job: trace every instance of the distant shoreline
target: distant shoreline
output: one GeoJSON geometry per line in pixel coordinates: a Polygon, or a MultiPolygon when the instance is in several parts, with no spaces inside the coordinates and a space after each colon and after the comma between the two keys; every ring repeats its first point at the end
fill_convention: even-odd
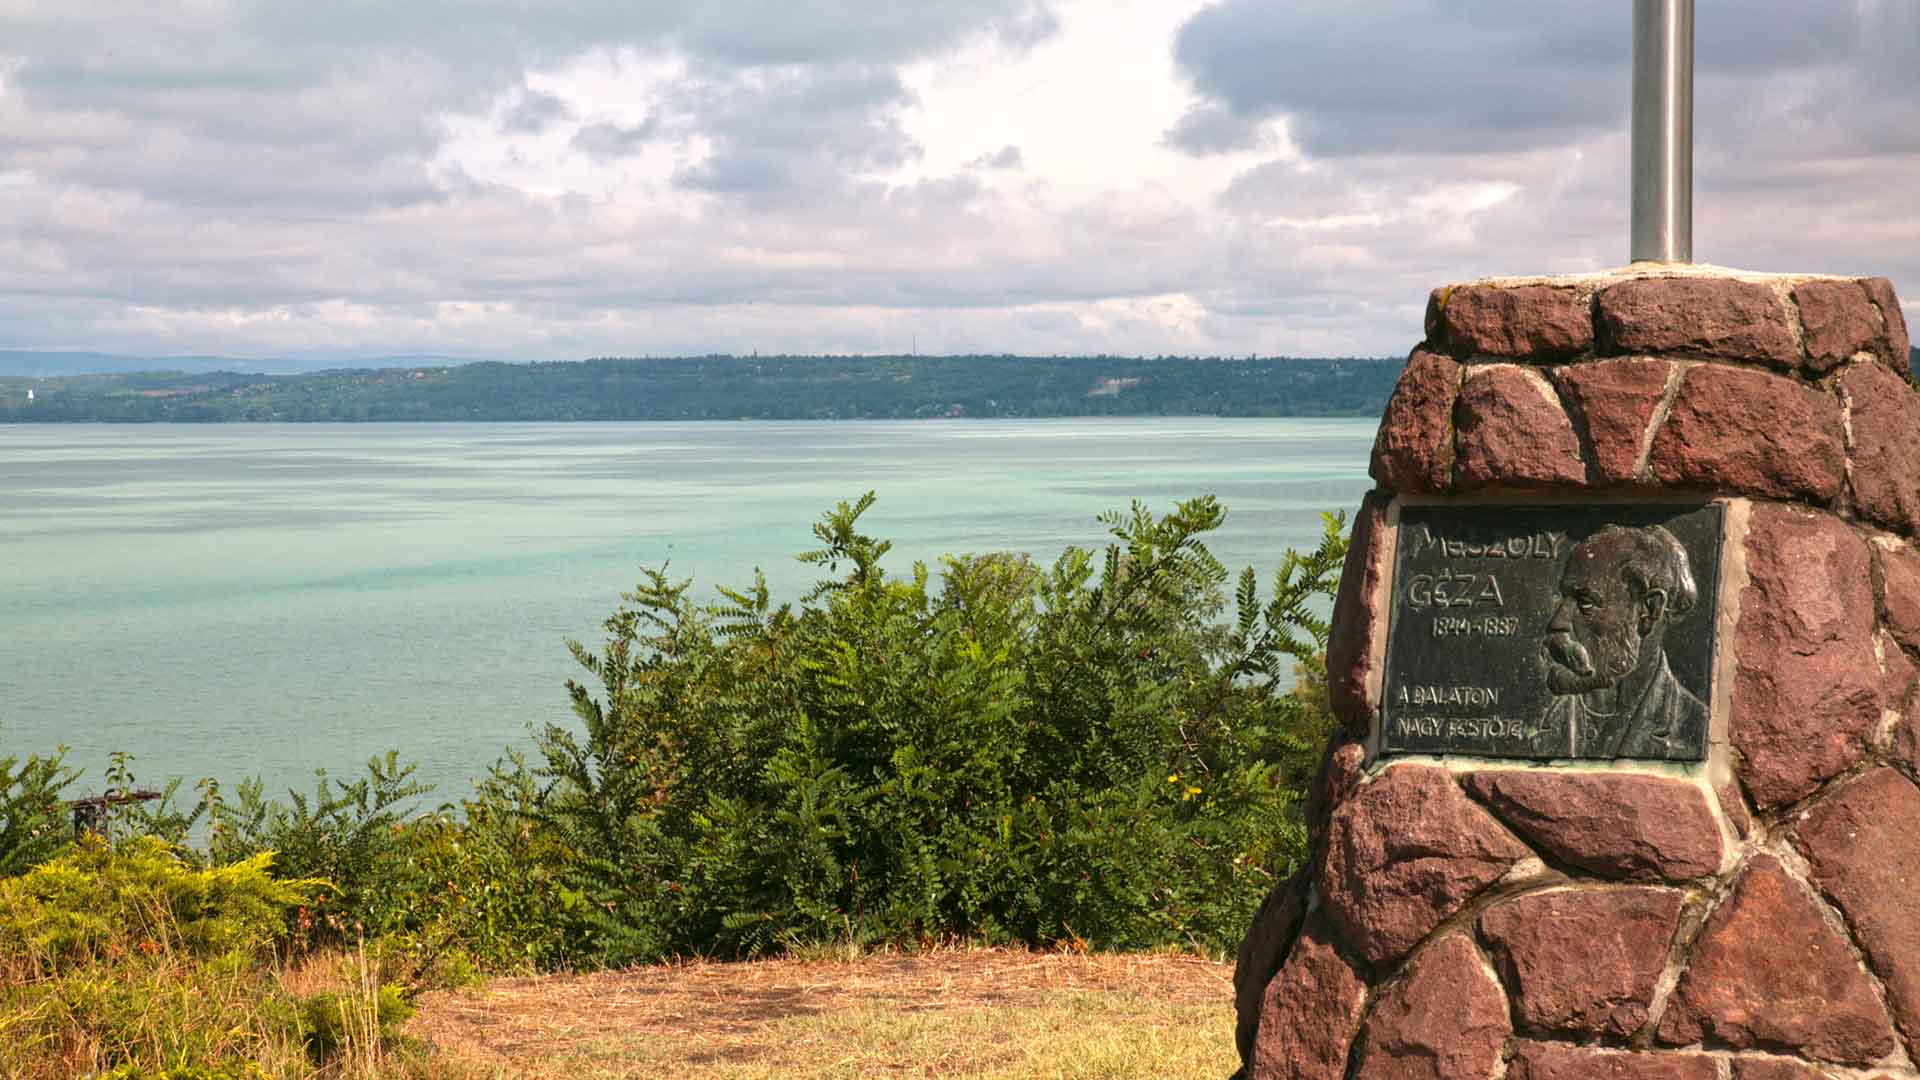
{"type": "Polygon", "coordinates": [[[1374,417],[1383,409],[1403,363],[1397,359],[1032,357],[715,357],[608,359],[532,364],[476,363],[453,366],[360,369],[281,375],[222,372],[146,372],[0,377],[0,423],[266,423],[1033,419],[1125,417],[1257,418],[1374,417]]]}

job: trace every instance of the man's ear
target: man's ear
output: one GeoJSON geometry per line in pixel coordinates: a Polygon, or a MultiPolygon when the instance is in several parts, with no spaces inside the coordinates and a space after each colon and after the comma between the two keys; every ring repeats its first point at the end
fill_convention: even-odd
{"type": "Polygon", "coordinates": [[[1668,613],[1668,595],[1665,589],[1652,588],[1646,591],[1642,598],[1641,624],[1640,628],[1642,635],[1650,632],[1653,626],[1665,618],[1668,613]]]}

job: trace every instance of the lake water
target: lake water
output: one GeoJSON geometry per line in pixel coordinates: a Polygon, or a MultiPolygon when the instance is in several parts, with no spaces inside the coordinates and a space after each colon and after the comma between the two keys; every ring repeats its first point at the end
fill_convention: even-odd
{"type": "Polygon", "coordinates": [[[352,778],[371,754],[394,747],[450,799],[508,747],[526,747],[528,725],[570,719],[563,683],[577,670],[563,643],[569,636],[598,647],[601,623],[644,566],[670,560],[674,575],[737,586],[761,565],[779,597],[795,597],[813,578],[792,556],[814,544],[809,525],[834,502],[877,490],[865,531],[895,541],[892,569],[950,552],[1020,550],[1050,561],[1067,544],[1098,546],[1106,537],[1094,516],[1140,498],[1161,511],[1178,499],[1213,492],[1231,511],[1210,547],[1231,568],[1258,566],[1264,589],[1284,549],[1316,543],[1320,512],[1358,505],[1374,422],[1341,420],[1105,419],[1041,421],[220,426],[0,426],[0,756],[68,747],[86,790],[98,790],[109,751],[132,751],[139,779],[264,776],[271,792],[310,787],[316,766],[352,778]]]}

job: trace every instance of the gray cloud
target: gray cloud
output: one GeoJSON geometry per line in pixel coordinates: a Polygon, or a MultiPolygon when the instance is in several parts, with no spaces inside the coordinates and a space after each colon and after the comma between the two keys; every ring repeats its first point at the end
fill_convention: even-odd
{"type": "Polygon", "coordinates": [[[650,118],[638,124],[626,125],[602,121],[583,125],[570,139],[570,147],[598,161],[610,161],[637,153],[660,130],[657,120],[650,118]]]}
{"type": "MultiPolygon", "coordinates": [[[[1355,6],[1331,0],[1221,0],[1189,20],[1175,38],[1175,58],[1203,100],[1170,136],[1175,144],[1200,153],[1216,150],[1222,116],[1239,121],[1288,117],[1301,148],[1317,156],[1498,151],[1557,145],[1622,126],[1626,113],[1625,82],[1630,52],[1630,5],[1525,0],[1483,0],[1467,5],[1431,0],[1399,0],[1355,6]]],[[[1698,53],[1703,85],[1716,79],[1776,81],[1795,72],[1820,72],[1809,103],[1823,109],[1867,106],[1888,94],[1910,102],[1920,91],[1920,7],[1900,0],[1871,0],[1863,4],[1807,4],[1793,0],[1701,0],[1698,17],[1698,53]]]]}
{"type": "Polygon", "coordinates": [[[566,102],[554,95],[535,91],[527,91],[506,111],[501,123],[501,130],[507,133],[538,134],[560,123],[573,118],[573,112],[566,102]]]}
{"type": "MultiPolygon", "coordinates": [[[[678,50],[699,64],[704,88],[751,87],[759,72],[881,71],[979,35],[1030,39],[1053,26],[1044,0],[926,0],[909,5],[848,5],[840,0],[799,0],[770,7],[755,0],[661,0],[639,5],[600,0],[543,5],[536,16],[508,0],[360,5],[244,3],[214,6],[162,1],[65,7],[14,6],[0,13],[0,71],[7,72],[0,127],[0,171],[23,167],[46,179],[137,190],[156,199],[198,201],[195,191],[245,187],[249,202],[271,201],[277,189],[291,206],[422,197],[396,177],[410,171],[425,186],[430,159],[444,138],[443,114],[485,110],[495,98],[521,85],[528,71],[559,63],[590,49],[678,50]],[[149,190],[140,162],[176,162],[149,190]],[[288,168],[294,155],[308,159],[308,168],[288,168]]],[[[509,133],[537,132],[566,116],[567,104],[525,90],[502,124],[509,133]]],[[[829,90],[848,81],[836,73],[820,81],[829,90]]]]}
{"type": "Polygon", "coordinates": [[[982,155],[968,163],[970,168],[995,170],[1018,169],[1024,165],[1024,154],[1019,146],[1010,144],[997,151],[982,155]]]}
{"type": "Polygon", "coordinates": [[[705,71],[677,83],[664,104],[668,126],[709,138],[714,149],[706,162],[680,172],[676,182],[691,189],[785,203],[797,198],[817,203],[833,201],[851,183],[849,175],[889,170],[915,158],[921,151],[901,125],[896,109],[911,98],[895,71],[861,66],[837,65],[804,69],[783,69],[742,81],[723,71],[705,71]]]}
{"type": "Polygon", "coordinates": [[[1188,110],[1164,137],[1166,143],[1196,156],[1253,150],[1269,145],[1272,140],[1263,117],[1237,114],[1231,106],[1221,101],[1212,101],[1199,104],[1188,110]]]}
{"type": "MultiPolygon", "coordinates": [[[[1575,4],[1542,5],[1532,0],[1488,0],[1467,5],[1430,0],[1393,0],[1356,7],[1328,0],[1225,0],[1202,11],[1181,29],[1175,41],[1175,60],[1204,98],[1198,112],[1174,130],[1205,132],[1207,110],[1223,108],[1241,123],[1285,115],[1293,119],[1292,135],[1311,153],[1323,155],[1467,149],[1493,150],[1558,141],[1614,121],[1620,97],[1601,88],[1624,54],[1626,8],[1617,5],[1575,4]]],[[[1206,150],[1206,145],[1176,136],[1175,143],[1206,150]]]]}

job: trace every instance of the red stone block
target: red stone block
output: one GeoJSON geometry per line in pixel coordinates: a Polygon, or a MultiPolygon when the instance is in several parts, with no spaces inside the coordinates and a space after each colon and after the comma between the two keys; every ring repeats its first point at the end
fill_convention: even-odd
{"type": "Polygon", "coordinates": [[[1468,774],[1461,781],[1468,792],[1485,803],[1523,838],[1561,862],[1607,877],[1628,880],[1684,880],[1717,874],[1722,866],[1724,837],[1700,786],[1683,781],[1635,774],[1514,770],[1496,770],[1468,774]]]}
{"type": "Polygon", "coordinates": [[[1322,903],[1341,936],[1370,964],[1381,965],[1400,959],[1442,922],[1531,853],[1466,796],[1445,769],[1402,764],[1388,769],[1332,811],[1319,881],[1322,903]]]}
{"type": "Polygon", "coordinates": [[[1448,345],[1455,354],[1508,359],[1556,360],[1576,356],[1593,348],[1593,323],[1590,303],[1571,287],[1542,285],[1504,287],[1489,285],[1465,285],[1446,293],[1437,313],[1448,345]]]}
{"type": "Polygon", "coordinates": [[[1444,328],[1441,312],[1453,287],[1447,286],[1433,289],[1430,293],[1424,316],[1425,346],[1434,349],[1445,349],[1444,328]]]}
{"type": "Polygon", "coordinates": [[[1648,446],[1650,425],[1665,394],[1674,365],[1665,361],[1645,359],[1619,359],[1572,365],[1554,369],[1551,374],[1570,410],[1583,419],[1597,479],[1609,483],[1628,483],[1638,479],[1642,455],[1648,446]]]}
{"type": "Polygon", "coordinates": [[[1512,993],[1515,1015],[1521,1030],[1547,1034],[1629,1037],[1644,1025],[1680,919],[1685,894],[1677,890],[1640,886],[1539,891],[1496,904],[1480,916],[1479,931],[1512,993]]]}
{"type": "Polygon", "coordinates": [[[1774,856],[1756,855],[1730,895],[1708,918],[1658,1028],[1659,1040],[1673,1046],[1709,1040],[1737,1049],[1787,1049],[1821,1061],[1866,1066],[1891,1053],[1895,1045],[1890,1020],[1846,939],[1828,923],[1805,886],[1793,879],[1774,856]]]}
{"type": "Polygon", "coordinates": [[[1884,337],[1884,321],[1860,281],[1848,280],[1820,280],[1806,282],[1794,287],[1791,293],[1799,311],[1807,357],[1806,367],[1814,373],[1823,373],[1846,362],[1855,354],[1873,349],[1884,337]]]}
{"type": "Polygon", "coordinates": [[[1785,377],[1722,365],[1701,364],[1686,372],[1668,418],[1654,438],[1649,462],[1652,479],[1671,487],[1827,503],[1841,492],[1845,479],[1843,430],[1837,399],[1785,377]]]}
{"type": "Polygon", "coordinates": [[[1653,1053],[1607,1050],[1543,1043],[1521,1043],[1509,1065],[1508,1080],[1719,1080],[1718,1065],[1714,1058],[1702,1054],[1682,1053],[1653,1053]]]}
{"type": "Polygon", "coordinates": [[[1372,452],[1370,476],[1390,492],[1444,492],[1450,486],[1453,454],[1452,413],[1460,382],[1461,366],[1451,360],[1424,350],[1413,351],[1385,411],[1372,452]]]}
{"type": "Polygon", "coordinates": [[[1738,837],[1745,839],[1751,834],[1753,822],[1751,814],[1737,782],[1729,782],[1716,787],[1716,797],[1722,813],[1734,830],[1738,837]]]}
{"type": "Polygon", "coordinates": [[[1891,751],[1894,763],[1904,768],[1910,776],[1920,777],[1920,694],[1909,697],[1908,704],[1894,730],[1891,751]]]}
{"type": "Polygon", "coordinates": [[[1332,813],[1358,791],[1365,776],[1365,748],[1356,738],[1336,735],[1329,740],[1323,755],[1320,768],[1309,788],[1305,810],[1310,834],[1321,839],[1328,830],[1332,813]]]}
{"type": "Polygon", "coordinates": [[[1902,649],[1899,641],[1883,629],[1879,637],[1882,657],[1881,669],[1886,691],[1884,699],[1888,708],[1897,708],[1904,704],[1920,675],[1920,669],[1916,669],[1913,659],[1902,649]]]}
{"type": "Polygon", "coordinates": [[[1786,1058],[1743,1057],[1734,1059],[1732,1065],[1733,1080],[1831,1080],[1832,1074],[1804,1062],[1786,1058]]]}
{"type": "Polygon", "coordinates": [[[1774,809],[1811,794],[1819,785],[1858,763],[1874,736],[1880,716],[1880,690],[1872,684],[1872,661],[1870,656],[1850,656],[1836,647],[1805,657],[1783,657],[1779,668],[1746,667],[1745,661],[1734,691],[1733,742],[1743,755],[1742,779],[1756,804],[1764,810],[1774,809]]]}
{"type": "Polygon", "coordinates": [[[1410,963],[1406,978],[1382,994],[1364,1028],[1357,1048],[1356,1080],[1484,1080],[1497,1072],[1505,1042],[1512,1034],[1507,1003],[1499,984],[1465,933],[1454,933],[1434,943],[1410,963]]]}
{"type": "Polygon", "coordinates": [[[1881,346],[1885,351],[1884,360],[1895,370],[1904,374],[1910,369],[1910,344],[1909,329],[1892,283],[1884,277],[1865,278],[1863,284],[1870,298],[1881,314],[1884,322],[1884,335],[1881,346]]]}
{"type": "Polygon", "coordinates": [[[1801,364],[1801,350],[1791,330],[1785,305],[1769,286],[1716,277],[1679,277],[1633,279],[1601,290],[1596,301],[1600,351],[1604,354],[1669,354],[1753,362],[1793,371],[1801,364]]]}
{"type": "Polygon", "coordinates": [[[1238,950],[1233,978],[1236,1012],[1236,1044],[1242,1062],[1250,1060],[1254,1035],[1260,1020],[1262,1003],[1267,985],[1292,950],[1305,914],[1310,879],[1304,870],[1272,889],[1259,907],[1238,950]]]}
{"type": "Polygon", "coordinates": [[[1247,1080],[1344,1080],[1349,1054],[1364,1011],[1367,989],[1359,971],[1336,951],[1328,925],[1318,914],[1309,916],[1291,955],[1266,987],[1248,1062],[1247,1080]]]}
{"type": "Polygon", "coordinates": [[[1838,379],[1838,386],[1849,406],[1851,480],[1855,512],[1877,524],[1912,535],[1920,535],[1920,439],[1920,399],[1901,377],[1879,364],[1858,364],[1847,369],[1838,379]]]}
{"type": "Polygon", "coordinates": [[[1459,487],[1503,486],[1513,488],[1580,487],[1586,484],[1587,472],[1578,439],[1549,382],[1537,371],[1508,364],[1470,367],[1455,408],[1456,437],[1454,479],[1459,487]]]}
{"type": "Polygon", "coordinates": [[[1915,687],[1920,684],[1920,670],[1909,655],[1891,635],[1882,629],[1880,636],[1880,649],[1882,657],[1882,685],[1884,709],[1900,714],[1892,731],[1891,750],[1895,764],[1905,763],[1911,772],[1920,761],[1914,755],[1917,748],[1915,738],[1920,732],[1915,730],[1916,710],[1915,687]]]}
{"type": "Polygon", "coordinates": [[[1386,561],[1388,496],[1376,492],[1367,494],[1354,518],[1350,542],[1331,618],[1331,632],[1327,647],[1328,693],[1331,708],[1350,734],[1363,738],[1370,729],[1378,705],[1368,694],[1375,642],[1385,631],[1384,612],[1377,618],[1371,605],[1376,591],[1389,568],[1386,561]]]}
{"type": "Polygon", "coordinates": [[[1799,800],[1861,759],[1880,721],[1884,698],[1874,647],[1874,603],[1868,546],[1851,527],[1833,517],[1775,506],[1755,506],[1746,545],[1749,582],[1741,598],[1737,637],[1737,663],[1731,700],[1730,737],[1742,756],[1740,775],[1748,793],[1762,810],[1799,800]]]}
{"type": "Polygon", "coordinates": [[[1920,648],[1920,553],[1905,544],[1893,549],[1876,548],[1876,580],[1879,608],[1888,630],[1897,641],[1910,647],[1920,648]]]}
{"type": "Polygon", "coordinates": [[[1808,859],[1814,882],[1839,906],[1875,973],[1879,975],[1910,1054],[1920,1055],[1920,907],[1914,892],[1920,885],[1920,789],[1895,769],[1880,768],[1850,782],[1815,805],[1789,835],[1793,844],[1808,859]]]}

